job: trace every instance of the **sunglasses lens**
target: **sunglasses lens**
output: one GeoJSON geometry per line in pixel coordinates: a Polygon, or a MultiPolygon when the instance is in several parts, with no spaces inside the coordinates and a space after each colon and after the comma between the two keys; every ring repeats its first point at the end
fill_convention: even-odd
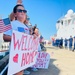
{"type": "Polygon", "coordinates": [[[25,13],[27,13],[27,11],[25,10],[22,11],[25,13]]]}
{"type": "Polygon", "coordinates": [[[25,10],[17,9],[17,12],[23,13],[21,12],[27,13],[27,11],[25,10]]]}
{"type": "Polygon", "coordinates": [[[18,12],[22,12],[22,10],[18,10],[18,12]]]}

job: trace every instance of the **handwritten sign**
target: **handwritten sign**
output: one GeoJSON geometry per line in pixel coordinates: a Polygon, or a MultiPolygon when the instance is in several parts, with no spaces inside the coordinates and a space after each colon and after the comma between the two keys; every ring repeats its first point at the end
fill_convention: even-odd
{"type": "Polygon", "coordinates": [[[12,36],[11,46],[10,51],[9,65],[8,68],[8,75],[12,75],[16,73],[29,67],[35,64],[37,54],[39,41],[39,38],[34,39],[34,37],[30,35],[16,31],[13,31],[12,36]]]}
{"type": "Polygon", "coordinates": [[[39,68],[48,69],[49,64],[50,60],[50,55],[48,53],[44,52],[38,52],[38,55],[37,60],[35,65],[32,66],[35,68],[39,68]]]}

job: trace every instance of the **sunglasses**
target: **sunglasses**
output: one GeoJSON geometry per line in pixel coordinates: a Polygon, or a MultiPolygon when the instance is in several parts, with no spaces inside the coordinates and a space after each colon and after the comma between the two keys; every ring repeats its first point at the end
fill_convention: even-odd
{"type": "Polygon", "coordinates": [[[27,10],[17,9],[17,12],[21,13],[24,12],[22,13],[27,13],[27,10]]]}

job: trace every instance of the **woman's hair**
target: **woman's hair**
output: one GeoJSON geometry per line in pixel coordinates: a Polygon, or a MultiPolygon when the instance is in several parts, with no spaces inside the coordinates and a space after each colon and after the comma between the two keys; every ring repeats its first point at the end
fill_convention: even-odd
{"type": "Polygon", "coordinates": [[[27,14],[26,16],[26,21],[25,19],[24,24],[28,24],[26,22],[27,18],[27,14]]]}
{"type": "Polygon", "coordinates": [[[36,34],[34,33],[36,28],[37,29],[38,29],[36,25],[31,29],[33,29],[33,33],[31,34],[36,34]]]}
{"type": "Polygon", "coordinates": [[[36,27],[35,25],[33,28],[33,31],[36,31],[34,30],[38,28],[36,27]]]}
{"type": "Polygon", "coordinates": [[[13,13],[16,13],[17,12],[17,8],[20,6],[25,7],[23,5],[19,4],[17,5],[13,8],[13,13]]]}

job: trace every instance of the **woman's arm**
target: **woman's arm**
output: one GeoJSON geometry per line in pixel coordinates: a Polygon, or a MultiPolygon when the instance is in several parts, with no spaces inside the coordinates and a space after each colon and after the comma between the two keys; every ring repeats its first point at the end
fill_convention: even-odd
{"type": "Polygon", "coordinates": [[[3,34],[3,40],[6,42],[11,42],[11,36],[3,34]]]}

